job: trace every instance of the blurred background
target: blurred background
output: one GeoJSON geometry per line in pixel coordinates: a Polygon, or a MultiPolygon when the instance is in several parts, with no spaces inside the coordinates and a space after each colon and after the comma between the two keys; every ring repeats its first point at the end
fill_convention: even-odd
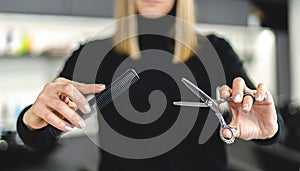
{"type": "MultiPolygon", "coordinates": [[[[55,79],[68,56],[81,44],[92,38],[102,39],[110,36],[114,32],[106,26],[113,24],[113,0],[25,0],[0,0],[0,139],[0,170],[48,170],[95,170],[99,158],[96,147],[86,138],[82,134],[79,130],[65,136],[59,146],[42,153],[34,153],[24,147],[16,134],[16,120],[21,110],[28,105],[34,102],[38,94],[46,83],[55,79]]],[[[197,21],[197,30],[201,33],[208,34],[212,33],[222,37],[229,41],[242,60],[249,75],[255,83],[264,82],[269,87],[282,114],[285,122],[284,136],[279,143],[270,147],[264,147],[238,140],[235,144],[228,146],[229,166],[230,170],[300,170],[300,89],[299,68],[300,60],[300,34],[298,30],[300,26],[300,0],[196,0],[197,21]]]]}

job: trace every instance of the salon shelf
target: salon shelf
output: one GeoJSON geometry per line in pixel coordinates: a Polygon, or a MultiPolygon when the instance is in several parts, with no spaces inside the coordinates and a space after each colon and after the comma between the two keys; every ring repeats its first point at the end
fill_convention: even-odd
{"type": "Polygon", "coordinates": [[[5,61],[17,62],[32,61],[45,62],[50,61],[62,61],[67,59],[67,57],[48,57],[42,56],[44,57],[27,56],[17,57],[19,56],[15,56],[11,57],[0,57],[0,66],[2,65],[1,63],[3,63],[5,61]]]}
{"type": "Polygon", "coordinates": [[[0,55],[0,60],[3,59],[13,59],[11,60],[18,59],[63,59],[61,58],[65,59],[68,57],[66,56],[53,56],[41,55],[35,56],[37,55],[29,55],[19,56],[15,55],[11,56],[5,56],[1,55],[3,56],[0,55]]]}

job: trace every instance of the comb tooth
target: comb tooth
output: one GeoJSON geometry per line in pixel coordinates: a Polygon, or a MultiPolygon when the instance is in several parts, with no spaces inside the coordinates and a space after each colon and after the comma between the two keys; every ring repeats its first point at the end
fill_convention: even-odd
{"type": "Polygon", "coordinates": [[[97,97],[96,100],[97,98],[98,109],[102,109],[104,107],[113,100],[121,94],[127,89],[140,78],[135,74],[137,73],[133,70],[127,70],[124,74],[117,79],[105,90],[106,92],[102,94],[101,92],[101,96],[97,97]]]}
{"type": "MultiPolygon", "coordinates": [[[[128,89],[129,87],[139,80],[139,77],[135,70],[131,69],[128,69],[125,73],[120,76],[108,86],[105,90],[98,94],[93,98],[89,101],[90,106],[92,106],[96,103],[99,110],[103,108],[128,89]]],[[[50,126],[49,130],[57,139],[63,132],[59,130],[52,126],[50,126]]],[[[86,119],[90,117],[93,113],[94,112],[92,112],[88,114],[84,114],[79,110],[75,111],[84,119],[86,119]]]]}

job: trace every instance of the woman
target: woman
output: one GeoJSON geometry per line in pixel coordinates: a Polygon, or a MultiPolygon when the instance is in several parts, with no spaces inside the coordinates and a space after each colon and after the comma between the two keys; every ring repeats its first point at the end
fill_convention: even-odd
{"type": "MultiPolygon", "coordinates": [[[[58,78],[53,82],[46,85],[33,105],[25,108],[18,120],[18,132],[26,144],[34,148],[45,148],[57,140],[49,131],[47,127],[53,126],[63,131],[72,131],[72,126],[62,118],[65,118],[76,127],[81,128],[87,125],[74,110],[78,109],[85,113],[89,113],[91,109],[84,95],[98,93],[105,89],[105,84],[92,84],[96,82],[110,84],[113,75],[122,62],[128,59],[137,64],[142,59],[148,58],[146,51],[152,49],[165,51],[173,55],[170,63],[173,67],[176,63],[182,63],[188,67],[206,92],[210,92],[209,78],[204,66],[196,59],[194,51],[202,51],[205,47],[189,24],[194,24],[195,20],[193,0],[118,0],[116,4],[116,18],[120,19],[137,13],[142,15],[119,21],[116,33],[112,39],[90,42],[86,46],[94,47],[99,53],[103,53],[102,47],[109,47],[113,48],[107,53],[95,56],[87,56],[79,67],[84,73],[74,79],[74,73],[80,54],[84,50],[83,46],[69,58],[58,78]],[[94,62],[98,60],[99,56],[105,56],[98,69],[96,78],[89,79],[89,71],[94,62]],[[167,14],[184,20],[187,24],[166,18],[167,14]],[[147,34],[149,30],[155,34],[147,34]],[[131,36],[137,33],[139,36],[131,36]]],[[[237,129],[235,137],[246,140],[252,140],[258,143],[265,144],[275,143],[280,135],[282,127],[282,120],[277,115],[272,97],[265,85],[260,84],[255,88],[245,73],[241,62],[226,41],[210,34],[207,38],[218,54],[224,69],[227,85],[222,86],[220,92],[221,98],[233,96],[233,100],[229,102],[232,118],[230,125],[237,129]],[[254,98],[248,96],[242,97],[245,92],[254,92],[254,98]],[[254,99],[258,105],[253,105],[254,99]]],[[[200,170],[204,168],[211,170],[226,170],[226,157],[224,145],[220,140],[217,130],[207,142],[202,145],[198,144],[198,138],[208,113],[208,109],[201,109],[196,122],[189,135],[173,149],[165,153],[151,158],[139,159],[129,159],[117,156],[101,150],[102,158],[100,170],[200,170]]],[[[126,136],[143,139],[158,135],[161,129],[166,130],[176,119],[176,115],[172,114],[178,112],[178,107],[167,105],[165,115],[158,120],[159,124],[155,123],[149,126],[129,123],[120,117],[112,105],[108,105],[102,112],[103,116],[114,129],[126,136]]],[[[149,104],[145,102],[150,92],[157,89],[162,90],[170,100],[178,100],[178,90],[171,84],[172,80],[156,71],[142,73],[141,79],[134,88],[130,95],[132,105],[139,111],[144,111],[149,108],[149,104]]],[[[222,132],[225,137],[230,137],[230,132],[222,132]]],[[[174,68],[181,68],[177,64],[174,68]]]]}

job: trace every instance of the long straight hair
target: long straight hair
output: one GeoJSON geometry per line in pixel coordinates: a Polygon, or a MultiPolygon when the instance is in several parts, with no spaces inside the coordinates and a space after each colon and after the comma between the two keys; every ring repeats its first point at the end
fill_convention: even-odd
{"type": "MultiPolygon", "coordinates": [[[[116,50],[120,53],[126,54],[135,59],[139,58],[140,54],[140,50],[137,36],[138,34],[136,11],[137,12],[135,0],[115,0],[115,18],[117,21],[117,28],[113,38],[116,50]]],[[[197,46],[197,36],[194,28],[195,24],[194,0],[176,0],[177,7],[176,12],[176,17],[174,36],[175,41],[174,52],[174,56],[173,61],[176,62],[182,61],[186,61],[194,54],[193,51],[197,46]]]]}

